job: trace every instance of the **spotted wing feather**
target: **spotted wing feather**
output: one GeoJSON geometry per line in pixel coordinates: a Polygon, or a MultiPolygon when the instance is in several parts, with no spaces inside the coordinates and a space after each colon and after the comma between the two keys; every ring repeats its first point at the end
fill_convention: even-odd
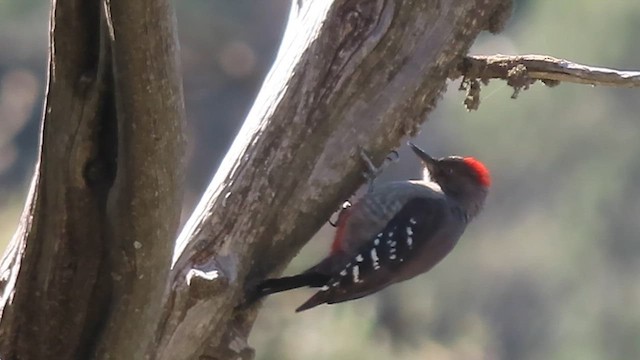
{"type": "Polygon", "coordinates": [[[421,249],[429,242],[445,223],[444,219],[447,214],[447,205],[443,199],[431,198],[415,198],[406,203],[403,207],[381,231],[373,239],[361,246],[354,256],[346,260],[343,267],[333,275],[327,284],[311,298],[296,310],[301,311],[311,308],[323,303],[337,303],[362,297],[380,290],[393,283],[393,274],[398,274],[406,264],[419,254],[421,249]]]}

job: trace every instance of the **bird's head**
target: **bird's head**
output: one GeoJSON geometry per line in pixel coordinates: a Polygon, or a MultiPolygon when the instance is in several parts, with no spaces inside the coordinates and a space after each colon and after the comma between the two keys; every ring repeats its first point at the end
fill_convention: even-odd
{"type": "Polygon", "coordinates": [[[444,193],[460,202],[462,206],[467,207],[470,212],[475,214],[482,206],[487,195],[491,182],[490,172],[484,164],[478,160],[472,157],[449,156],[437,159],[432,157],[414,144],[409,143],[409,145],[422,162],[425,168],[425,177],[438,184],[444,193]]]}

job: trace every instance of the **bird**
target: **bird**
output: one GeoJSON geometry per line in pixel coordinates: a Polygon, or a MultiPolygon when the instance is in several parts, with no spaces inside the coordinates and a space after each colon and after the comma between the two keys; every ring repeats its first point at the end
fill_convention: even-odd
{"type": "Polygon", "coordinates": [[[373,181],[381,169],[375,167],[365,152],[361,152],[361,156],[368,168],[369,191],[356,202],[343,207],[337,218],[336,231],[329,255],[307,270],[299,274],[280,278],[267,279],[258,284],[255,290],[258,298],[280,292],[302,287],[319,288],[317,292],[297,308],[296,312],[307,310],[322,304],[334,304],[361,298],[379,291],[389,286],[415,277],[430,270],[451,252],[469,224],[482,210],[491,184],[490,172],[482,162],[472,157],[448,156],[435,159],[410,141],[409,146],[417,156],[424,168],[422,180],[393,181],[380,185],[373,186],[373,181]]]}

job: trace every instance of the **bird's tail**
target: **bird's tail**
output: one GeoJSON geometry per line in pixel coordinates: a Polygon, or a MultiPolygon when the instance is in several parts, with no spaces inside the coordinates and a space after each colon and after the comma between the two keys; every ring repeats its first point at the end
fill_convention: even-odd
{"type": "Polygon", "coordinates": [[[272,279],[267,279],[257,285],[256,290],[258,298],[272,294],[306,286],[311,287],[321,287],[328,283],[331,277],[328,275],[315,272],[306,272],[301,274],[287,277],[272,279]]]}

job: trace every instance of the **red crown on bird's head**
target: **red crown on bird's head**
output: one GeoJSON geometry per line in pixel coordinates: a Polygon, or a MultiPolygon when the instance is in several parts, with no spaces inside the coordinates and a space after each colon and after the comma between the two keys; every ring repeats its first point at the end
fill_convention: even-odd
{"type": "Polygon", "coordinates": [[[476,173],[478,180],[482,186],[489,188],[491,184],[491,178],[490,173],[487,167],[483,163],[476,159],[472,157],[464,157],[463,159],[464,163],[472,169],[476,173]]]}

